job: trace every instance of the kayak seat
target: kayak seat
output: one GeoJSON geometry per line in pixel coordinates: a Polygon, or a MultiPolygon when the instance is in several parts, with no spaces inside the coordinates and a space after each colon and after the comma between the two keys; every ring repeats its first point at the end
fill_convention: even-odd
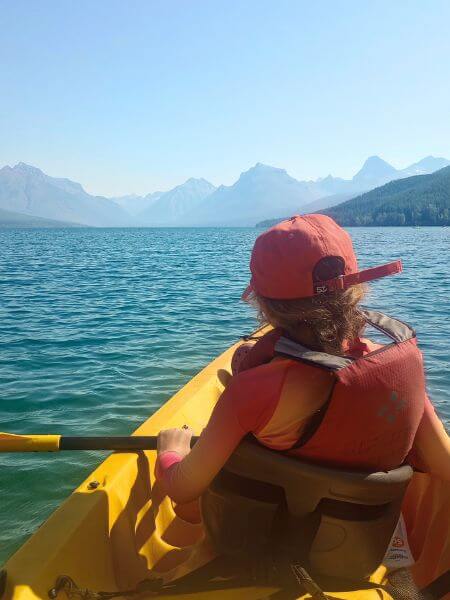
{"type": "Polygon", "coordinates": [[[218,553],[245,560],[251,557],[258,562],[269,555],[279,561],[281,557],[309,568],[312,574],[352,579],[364,579],[371,575],[381,563],[399,518],[403,497],[413,472],[410,466],[404,465],[391,471],[371,473],[352,472],[305,463],[281,453],[266,448],[254,441],[245,440],[239,446],[202,496],[201,507],[206,534],[218,553]]]}

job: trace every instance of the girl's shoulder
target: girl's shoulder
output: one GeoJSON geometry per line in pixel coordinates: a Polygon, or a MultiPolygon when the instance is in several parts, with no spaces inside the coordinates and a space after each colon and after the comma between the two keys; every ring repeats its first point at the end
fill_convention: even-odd
{"type": "Polygon", "coordinates": [[[223,399],[235,415],[242,428],[246,431],[256,431],[266,423],[272,416],[278,404],[281,390],[292,362],[288,359],[282,359],[256,365],[241,371],[233,376],[223,395],[223,399]]]}
{"type": "Polygon", "coordinates": [[[383,344],[377,343],[367,338],[358,338],[354,342],[345,349],[346,353],[354,357],[358,358],[362,357],[383,347],[383,344]]]}
{"type": "Polygon", "coordinates": [[[281,329],[272,329],[255,342],[247,342],[238,347],[233,356],[232,361],[232,369],[233,375],[246,371],[267,363],[271,362],[274,357],[275,344],[282,335],[281,329]]]}

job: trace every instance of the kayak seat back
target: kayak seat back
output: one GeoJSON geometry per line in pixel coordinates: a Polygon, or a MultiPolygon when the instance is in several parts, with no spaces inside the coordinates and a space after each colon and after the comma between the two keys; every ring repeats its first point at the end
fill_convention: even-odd
{"type": "Polygon", "coordinates": [[[266,448],[255,442],[243,441],[202,496],[202,515],[207,535],[219,553],[245,559],[252,557],[257,560],[269,555],[286,558],[292,562],[300,562],[316,574],[355,579],[368,577],[381,563],[398,521],[403,497],[413,472],[410,466],[405,465],[387,472],[366,473],[346,471],[305,463],[281,453],[266,448]]]}

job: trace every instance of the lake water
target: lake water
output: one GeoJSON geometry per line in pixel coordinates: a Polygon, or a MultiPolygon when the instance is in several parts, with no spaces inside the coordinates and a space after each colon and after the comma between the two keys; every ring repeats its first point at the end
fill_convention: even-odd
{"type": "MultiPolygon", "coordinates": [[[[8,432],[57,433],[70,435],[129,434],[201,368],[243,334],[250,332],[256,324],[252,311],[238,299],[248,280],[248,262],[251,246],[258,233],[256,229],[65,229],[57,230],[0,230],[0,429],[8,432]]],[[[449,295],[449,228],[360,228],[351,230],[362,267],[371,266],[401,257],[404,262],[404,274],[373,283],[367,304],[414,324],[425,356],[429,392],[443,418],[450,420],[450,378],[447,370],[450,354],[449,295]]],[[[0,563],[19,546],[102,458],[103,454],[82,452],[62,454],[0,455],[0,563]]]]}

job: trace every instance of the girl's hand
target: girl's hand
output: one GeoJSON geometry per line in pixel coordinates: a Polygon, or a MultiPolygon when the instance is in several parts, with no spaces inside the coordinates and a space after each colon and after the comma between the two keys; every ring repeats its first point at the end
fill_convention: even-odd
{"type": "Polygon", "coordinates": [[[183,457],[190,453],[190,443],[193,433],[193,432],[189,427],[185,426],[180,429],[176,428],[163,430],[159,433],[157,440],[157,451],[158,455],[168,451],[176,452],[183,457]]]}

